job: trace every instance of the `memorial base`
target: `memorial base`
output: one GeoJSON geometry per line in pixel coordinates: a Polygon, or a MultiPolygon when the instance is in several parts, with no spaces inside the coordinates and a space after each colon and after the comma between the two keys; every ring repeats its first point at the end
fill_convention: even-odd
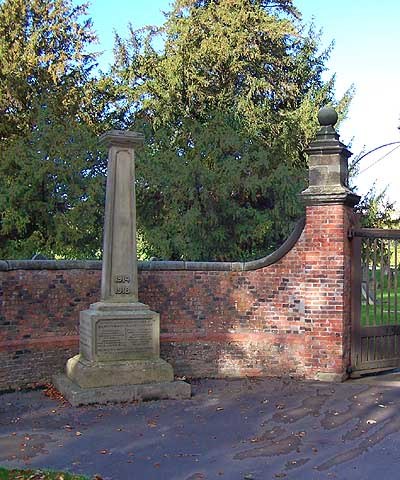
{"type": "Polygon", "coordinates": [[[168,399],[188,399],[191,395],[191,389],[190,384],[182,381],[164,382],[146,384],[130,385],[121,385],[104,387],[82,388],[63,374],[53,377],[53,384],[68,401],[74,406],[96,404],[116,403],[125,402],[168,399]]]}
{"type": "Polygon", "coordinates": [[[97,362],[91,363],[82,358],[81,355],[77,355],[67,360],[66,370],[66,374],[68,378],[83,388],[102,387],[122,385],[167,382],[173,381],[173,369],[171,365],[160,358],[145,360],[133,360],[109,362],[97,362]]]}
{"type": "Polygon", "coordinates": [[[95,403],[120,402],[142,399],[189,398],[191,389],[189,384],[182,382],[174,382],[173,367],[159,356],[159,314],[150,310],[147,305],[137,302],[128,303],[110,302],[99,302],[91,305],[89,309],[80,313],[80,353],[67,361],[66,375],[58,375],[54,379],[55,386],[72,405],[95,403]]]}

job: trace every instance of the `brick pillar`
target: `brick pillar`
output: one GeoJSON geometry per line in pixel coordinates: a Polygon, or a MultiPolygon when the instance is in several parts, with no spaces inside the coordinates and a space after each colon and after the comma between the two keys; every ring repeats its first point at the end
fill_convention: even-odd
{"type": "Polygon", "coordinates": [[[338,116],[332,108],[326,107],[320,110],[318,117],[321,127],[316,137],[306,152],[309,156],[309,187],[301,195],[306,204],[306,225],[304,234],[306,249],[304,257],[305,265],[304,295],[305,301],[305,322],[310,325],[311,333],[307,340],[307,365],[310,377],[322,380],[336,381],[345,379],[347,368],[350,364],[351,325],[350,296],[351,253],[348,231],[352,221],[354,205],[358,203],[360,197],[351,192],[348,186],[348,159],[352,153],[339,140],[339,136],[334,128],[338,116]]]}

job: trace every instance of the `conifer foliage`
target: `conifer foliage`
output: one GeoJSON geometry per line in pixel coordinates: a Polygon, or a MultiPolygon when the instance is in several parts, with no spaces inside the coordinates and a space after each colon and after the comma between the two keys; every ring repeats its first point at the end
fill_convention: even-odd
{"type": "MultiPolygon", "coordinates": [[[[311,30],[303,31],[291,1],[250,0],[177,0],[161,28],[148,28],[131,32],[128,39],[116,38],[116,62],[111,76],[120,93],[119,118],[121,125],[144,130],[147,142],[138,162],[138,212],[141,229],[150,255],[175,259],[232,260],[262,256],[278,247],[290,232],[296,219],[303,213],[297,195],[306,185],[307,170],[304,149],[316,129],[316,112],[320,106],[333,101],[333,80],[324,83],[322,77],[328,52],[318,53],[318,36],[311,30]]],[[[343,108],[349,99],[343,98],[343,108]]]]}
{"type": "Polygon", "coordinates": [[[35,252],[74,258],[94,256],[100,245],[102,204],[103,198],[102,187],[104,175],[88,110],[85,106],[90,104],[90,73],[95,64],[95,55],[87,53],[87,47],[96,40],[90,21],[82,19],[85,13],[85,6],[73,7],[71,0],[4,0],[0,5],[0,176],[1,180],[0,199],[0,254],[2,258],[30,258],[35,252]]]}
{"type": "MultiPolygon", "coordinates": [[[[329,51],[319,52],[319,37],[312,28],[306,31],[291,0],[175,0],[161,27],[147,27],[136,31],[131,28],[127,39],[116,35],[114,64],[107,73],[95,72],[96,55],[88,52],[96,39],[84,6],[73,6],[71,0],[0,0],[0,258],[29,258],[36,252],[68,258],[89,258],[100,254],[104,204],[105,154],[98,148],[97,135],[111,128],[126,128],[142,131],[147,139],[137,158],[137,180],[139,247],[142,256],[170,259],[213,260],[234,260],[255,258],[267,254],[281,244],[303,211],[297,195],[306,185],[307,171],[304,150],[316,130],[316,112],[321,105],[334,102],[334,80],[324,81],[322,77],[329,51]]],[[[339,103],[339,109],[345,114],[351,91],[339,103]]]]}

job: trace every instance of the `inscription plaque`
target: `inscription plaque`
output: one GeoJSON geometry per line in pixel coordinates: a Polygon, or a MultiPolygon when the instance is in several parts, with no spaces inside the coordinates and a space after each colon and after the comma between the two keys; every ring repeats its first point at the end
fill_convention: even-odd
{"type": "Polygon", "coordinates": [[[98,321],[96,325],[96,353],[99,358],[126,359],[150,357],[155,354],[154,327],[154,320],[150,318],[134,318],[130,319],[108,319],[98,321]]]}

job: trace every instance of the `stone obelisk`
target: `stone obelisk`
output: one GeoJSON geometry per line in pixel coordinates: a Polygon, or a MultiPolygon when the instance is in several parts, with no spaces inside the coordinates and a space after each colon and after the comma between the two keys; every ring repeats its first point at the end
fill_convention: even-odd
{"type": "Polygon", "coordinates": [[[135,148],[143,143],[143,135],[133,132],[115,130],[102,134],[101,140],[109,149],[106,196],[101,289],[101,300],[80,313],[80,345],[79,354],[69,359],[66,368],[66,375],[59,375],[53,378],[55,385],[73,405],[152,398],[190,398],[190,385],[182,381],[173,382],[173,369],[171,365],[160,358],[159,337],[159,314],[150,310],[148,306],[138,301],[138,281],[136,243],[135,165],[134,159],[135,148]]]}

